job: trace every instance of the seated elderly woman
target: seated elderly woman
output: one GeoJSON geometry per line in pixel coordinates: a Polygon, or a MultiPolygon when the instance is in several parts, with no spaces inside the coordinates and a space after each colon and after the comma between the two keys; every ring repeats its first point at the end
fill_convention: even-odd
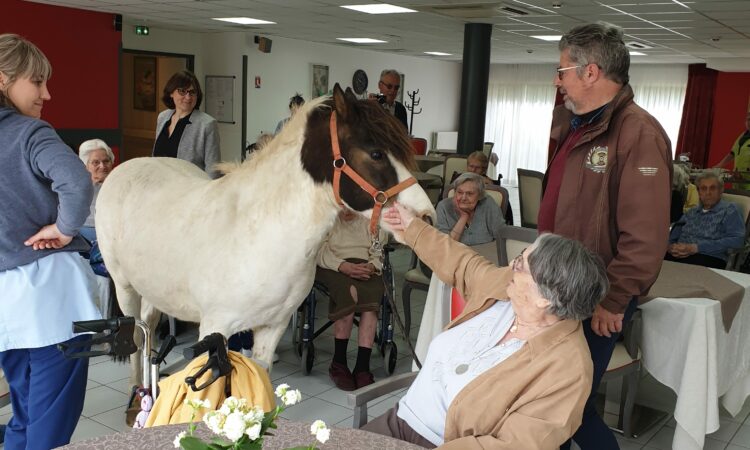
{"type": "Polygon", "coordinates": [[[669,239],[669,245],[665,259],[672,261],[721,269],[725,268],[730,249],[742,247],[745,241],[745,225],[742,217],[736,205],[722,200],[723,184],[717,175],[711,172],[707,172],[700,175],[696,180],[699,198],[699,205],[687,211],[672,228],[669,239]]]}
{"type": "MultiPolygon", "coordinates": [[[[380,253],[373,249],[368,220],[348,209],[342,209],[337,218],[333,228],[322,245],[317,255],[316,280],[326,286],[330,297],[328,319],[333,321],[334,335],[334,354],[329,370],[329,377],[339,389],[349,391],[366,386],[375,382],[369,365],[377,324],[378,312],[384,291],[380,253]],[[357,358],[353,370],[349,370],[347,359],[347,348],[353,325],[354,313],[360,313],[357,358]]],[[[382,231],[379,237],[381,242],[385,242],[387,237],[382,231]]]]}
{"type": "Polygon", "coordinates": [[[505,222],[499,207],[493,200],[485,196],[485,186],[480,175],[469,172],[460,175],[451,185],[454,195],[440,201],[436,209],[437,213],[437,228],[441,231],[450,235],[453,239],[468,245],[476,245],[486,243],[495,240],[497,231],[505,222]]]}
{"type": "Polygon", "coordinates": [[[112,170],[114,159],[114,154],[108,145],[103,141],[99,139],[92,139],[84,142],[79,146],[79,156],[85,165],[90,174],[94,189],[94,193],[90,207],[90,213],[83,226],[80,230],[80,234],[90,242],[96,241],[95,222],[95,208],[97,197],[103,182],[112,170]]]}
{"type": "Polygon", "coordinates": [[[366,425],[364,429],[429,447],[460,449],[479,448],[508,449],[556,449],[574,433],[580,424],[584,405],[591,389],[593,367],[580,320],[589,316],[609,288],[605,270],[600,260],[579,243],[556,235],[544,234],[512,262],[511,267],[500,268],[431,227],[398,204],[385,213],[384,219],[398,240],[407,244],[443,279],[460,290],[468,302],[463,312],[432,342],[420,372],[406,394],[393,409],[366,425]]]}

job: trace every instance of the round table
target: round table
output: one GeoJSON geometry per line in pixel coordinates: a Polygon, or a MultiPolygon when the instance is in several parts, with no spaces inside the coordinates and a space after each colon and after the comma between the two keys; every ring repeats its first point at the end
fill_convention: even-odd
{"type": "MultiPolygon", "coordinates": [[[[386,450],[418,450],[424,448],[419,446],[385,436],[368,432],[363,430],[331,428],[330,439],[324,444],[318,443],[310,432],[311,423],[296,422],[278,418],[277,423],[279,428],[272,431],[275,436],[265,436],[263,450],[285,449],[300,446],[307,446],[315,442],[320,450],[331,449],[341,449],[362,450],[375,448],[386,450]]],[[[173,442],[175,437],[181,432],[187,430],[187,424],[178,424],[142,429],[135,429],[124,432],[92,438],[65,446],[60,449],[77,450],[105,450],[156,449],[174,450],[173,442]]],[[[195,433],[199,437],[205,441],[209,441],[215,435],[201,422],[195,433]]]]}

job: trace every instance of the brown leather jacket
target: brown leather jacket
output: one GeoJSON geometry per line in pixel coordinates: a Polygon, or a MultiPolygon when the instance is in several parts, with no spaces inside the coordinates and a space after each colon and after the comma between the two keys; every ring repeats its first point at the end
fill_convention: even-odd
{"type": "MultiPolygon", "coordinates": [[[[601,304],[607,311],[622,313],[632,297],[646,295],[657,277],[666,251],[668,241],[672,164],[670,140],[657,120],[633,102],[633,90],[626,84],[612,101],[600,120],[584,133],[567,158],[555,216],[554,233],[579,241],[602,257],[606,267],[611,289],[601,304]]],[[[572,113],[560,105],[554,110],[551,134],[555,154],[569,132],[572,113]]]]}
{"type": "MultiPolygon", "coordinates": [[[[531,338],[515,353],[501,363],[483,373],[463,388],[452,401],[447,412],[444,437],[446,442],[438,449],[453,450],[555,450],[575,432],[581,423],[584,405],[591,389],[593,366],[580,320],[563,320],[531,338]]],[[[479,314],[501,299],[507,299],[506,289],[513,275],[509,267],[499,268],[469,248],[419,220],[413,220],[405,234],[405,240],[422,260],[429,265],[442,280],[456,287],[468,302],[463,311],[447,328],[452,328],[479,314]]]]}

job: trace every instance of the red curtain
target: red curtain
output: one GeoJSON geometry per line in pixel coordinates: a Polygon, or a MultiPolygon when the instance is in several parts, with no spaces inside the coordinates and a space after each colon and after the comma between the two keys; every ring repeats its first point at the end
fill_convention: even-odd
{"type": "Polygon", "coordinates": [[[705,64],[690,64],[682,118],[676,148],[676,155],[684,153],[690,153],[690,160],[701,167],[707,167],[711,137],[714,97],[718,71],[707,68],[705,64]]]}

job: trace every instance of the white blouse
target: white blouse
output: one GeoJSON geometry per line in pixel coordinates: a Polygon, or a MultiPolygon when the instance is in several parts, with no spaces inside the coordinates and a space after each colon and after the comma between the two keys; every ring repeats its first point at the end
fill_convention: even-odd
{"type": "Polygon", "coordinates": [[[514,312],[509,301],[498,301],[487,310],[459,325],[441,333],[433,339],[429,347],[422,369],[412,385],[399,403],[398,417],[407,422],[412,429],[437,446],[444,443],[445,423],[448,409],[453,400],[462,389],[481,374],[505,360],[523,346],[525,341],[514,338],[500,345],[495,345],[508,331],[515,317],[514,312]]]}

